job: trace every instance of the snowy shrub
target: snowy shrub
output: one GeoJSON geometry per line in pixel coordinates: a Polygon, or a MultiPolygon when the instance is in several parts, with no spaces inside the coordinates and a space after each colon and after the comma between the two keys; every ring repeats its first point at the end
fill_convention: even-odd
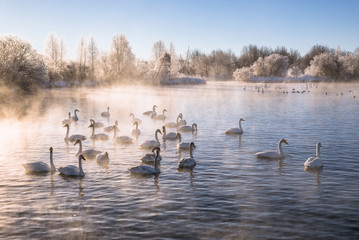
{"type": "Polygon", "coordinates": [[[242,67],[244,68],[237,69],[233,74],[233,76],[236,81],[245,82],[249,82],[254,75],[253,74],[253,69],[249,67],[242,67]]]}
{"type": "Polygon", "coordinates": [[[276,76],[281,77],[285,76],[287,74],[288,62],[288,57],[277,54],[272,54],[264,58],[259,58],[253,65],[254,74],[257,76],[268,77],[276,76]]]}
{"type": "Polygon", "coordinates": [[[288,69],[288,76],[291,77],[297,77],[301,75],[302,75],[301,69],[297,66],[294,66],[288,69]]]}
{"type": "Polygon", "coordinates": [[[310,65],[305,71],[306,74],[322,78],[328,78],[337,79],[340,75],[340,63],[338,59],[338,55],[335,53],[322,53],[322,54],[315,56],[313,60],[310,63],[310,65]]]}

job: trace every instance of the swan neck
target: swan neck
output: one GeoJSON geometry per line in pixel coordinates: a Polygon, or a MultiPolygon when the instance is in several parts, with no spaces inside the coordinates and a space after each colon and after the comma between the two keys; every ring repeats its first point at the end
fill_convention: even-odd
{"type": "Polygon", "coordinates": [[[155,136],[155,140],[159,143],[158,135],[158,131],[156,131],[155,136]]]}
{"type": "Polygon", "coordinates": [[[95,126],[92,126],[92,132],[91,136],[93,137],[95,133],[95,126]]]}
{"type": "Polygon", "coordinates": [[[242,130],[241,121],[239,121],[239,129],[242,130]]]}
{"type": "Polygon", "coordinates": [[[159,172],[158,163],[158,155],[156,152],[155,159],[155,169],[158,173],[159,172]]]}
{"type": "Polygon", "coordinates": [[[316,147],[316,157],[319,158],[320,158],[320,147],[318,144],[316,147]]]}
{"type": "Polygon", "coordinates": [[[82,151],[82,143],[83,142],[79,141],[79,150],[77,154],[80,154],[82,151]]]}
{"type": "Polygon", "coordinates": [[[190,151],[190,157],[193,158],[193,148],[191,144],[189,151],[190,151]]]}
{"type": "Polygon", "coordinates": [[[280,155],[283,155],[282,142],[281,140],[278,144],[278,151],[280,155]]]}
{"type": "Polygon", "coordinates": [[[117,128],[118,127],[114,126],[114,135],[113,139],[116,139],[117,135],[117,128]]]}
{"type": "Polygon", "coordinates": [[[69,125],[66,125],[66,127],[67,129],[65,138],[68,138],[69,136],[69,125]]]}
{"type": "Polygon", "coordinates": [[[74,114],[76,118],[77,116],[77,111],[74,111],[74,114]]]}
{"type": "Polygon", "coordinates": [[[50,152],[50,164],[52,173],[54,171],[56,171],[56,169],[53,162],[53,152],[50,152]]]}
{"type": "Polygon", "coordinates": [[[82,166],[82,160],[80,156],[79,159],[79,170],[82,176],[83,175],[84,175],[83,169],[82,166]]]}

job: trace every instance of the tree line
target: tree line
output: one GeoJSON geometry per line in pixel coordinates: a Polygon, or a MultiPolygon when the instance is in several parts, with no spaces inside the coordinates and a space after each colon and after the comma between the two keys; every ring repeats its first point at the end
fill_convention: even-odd
{"type": "Polygon", "coordinates": [[[353,52],[344,52],[338,48],[334,50],[326,46],[318,45],[313,46],[309,52],[303,56],[296,50],[279,47],[274,49],[253,45],[245,46],[239,57],[230,50],[214,50],[209,53],[205,53],[198,49],[189,49],[183,54],[178,55],[172,42],[167,48],[163,41],[158,41],[153,44],[151,57],[147,60],[138,59],[133,53],[130,44],[125,35],[115,35],[107,51],[100,51],[94,38],[87,40],[83,37],[79,41],[77,49],[76,59],[69,60],[66,56],[66,46],[63,39],[58,37],[54,34],[50,34],[46,41],[44,55],[40,54],[27,42],[15,36],[9,35],[0,37],[0,84],[13,88],[17,88],[25,92],[30,92],[41,86],[49,87],[56,86],[70,86],[76,84],[106,84],[127,82],[143,82],[156,84],[165,79],[184,77],[198,77],[213,80],[231,80],[250,81],[253,76],[269,77],[274,76],[292,76],[296,77],[305,74],[335,80],[350,80],[359,78],[359,47],[353,52]]]}

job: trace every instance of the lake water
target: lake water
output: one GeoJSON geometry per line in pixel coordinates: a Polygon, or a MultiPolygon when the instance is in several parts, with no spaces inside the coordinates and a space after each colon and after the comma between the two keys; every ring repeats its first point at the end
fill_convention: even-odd
{"type": "Polygon", "coordinates": [[[123,86],[103,88],[65,89],[50,90],[28,100],[17,115],[23,115],[21,119],[13,118],[17,104],[2,106],[2,112],[9,115],[0,121],[0,239],[50,238],[55,239],[109,239],[113,238],[130,239],[337,239],[359,239],[359,114],[359,85],[319,83],[317,87],[306,88],[306,83],[257,85],[264,88],[264,93],[256,91],[254,84],[241,85],[235,82],[210,82],[205,85],[195,86],[152,87],[146,86],[123,86]],[[155,103],[158,107],[158,113],[167,108],[167,121],[174,121],[180,112],[189,124],[198,123],[198,134],[182,133],[182,141],[193,141],[197,146],[193,154],[197,164],[193,171],[177,171],[179,158],[188,156],[188,152],[176,150],[176,141],[162,142],[161,175],[149,177],[137,177],[130,174],[128,168],[142,164],[140,158],[148,151],[139,148],[140,143],[154,138],[154,131],[164,123],[154,121],[141,113],[152,109],[155,103]],[[32,175],[26,174],[21,164],[40,160],[49,163],[49,147],[54,147],[54,162],[57,167],[78,163],[76,155],[79,146],[67,145],[63,140],[66,130],[60,123],[75,108],[79,109],[79,122],[71,126],[70,134],[80,133],[89,137],[83,143],[85,150],[92,147],[109,153],[111,163],[106,167],[97,164],[96,160],[84,160],[83,167],[86,175],[83,179],[65,178],[58,174],[32,175]],[[133,145],[115,145],[110,134],[110,140],[93,142],[89,138],[91,131],[88,127],[90,118],[109,124],[119,121],[120,135],[130,135],[132,127],[130,113],[143,120],[139,127],[142,133],[133,145]],[[259,151],[270,149],[276,150],[278,141],[284,137],[290,144],[282,146],[286,157],[282,160],[270,160],[258,159],[253,155],[259,151]],[[307,158],[315,155],[315,145],[318,141],[322,143],[321,155],[325,165],[321,171],[305,171],[303,165],[307,158]],[[240,136],[228,136],[223,133],[231,127],[237,127],[239,117],[246,120],[241,124],[245,132],[240,136]],[[108,120],[99,115],[109,106],[111,115],[108,120]],[[303,93],[292,93],[293,87],[297,91],[307,90],[303,93]]]}

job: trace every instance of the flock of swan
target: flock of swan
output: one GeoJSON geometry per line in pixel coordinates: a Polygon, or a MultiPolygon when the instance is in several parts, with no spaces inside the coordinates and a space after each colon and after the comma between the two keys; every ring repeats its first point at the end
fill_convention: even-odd
{"type": "MultiPolygon", "coordinates": [[[[182,142],[181,132],[197,132],[197,124],[187,125],[187,121],[183,119],[183,114],[180,113],[175,122],[167,122],[162,127],[162,131],[159,129],[155,129],[154,140],[148,140],[140,144],[140,148],[152,150],[141,158],[143,164],[129,169],[130,173],[135,174],[161,174],[159,163],[162,159],[159,139],[157,134],[162,134],[163,140],[178,140],[177,148],[181,150],[189,150],[189,157],[181,158],[178,164],[178,169],[192,169],[196,166],[196,162],[193,156],[193,152],[196,148],[195,142],[182,142]],[[177,128],[177,132],[167,132],[167,128],[177,128]]],[[[63,176],[76,176],[81,177],[85,176],[82,166],[82,161],[88,159],[95,159],[100,164],[109,164],[109,153],[92,149],[83,150],[82,142],[88,138],[84,135],[76,134],[69,136],[70,124],[79,120],[77,115],[78,109],[75,109],[73,118],[69,112],[68,118],[62,121],[63,127],[66,127],[66,134],[64,139],[66,143],[74,143],[74,145],[79,145],[79,149],[76,155],[78,158],[78,166],[70,165],[63,167],[56,168],[53,161],[53,148],[50,146],[50,165],[41,161],[22,164],[27,173],[34,173],[49,172],[54,173],[57,169],[63,176]]],[[[90,123],[89,128],[93,129],[90,137],[91,140],[109,140],[110,137],[105,133],[95,133],[97,128],[103,128],[104,131],[109,133],[113,131],[113,139],[114,143],[123,144],[133,144],[133,139],[128,136],[117,136],[118,129],[118,121],[116,120],[114,125],[104,127],[104,124],[90,119],[90,123]]],[[[264,151],[255,153],[256,158],[277,159],[281,159],[285,158],[282,146],[283,143],[289,145],[285,139],[280,139],[278,143],[278,151],[264,151]]],[[[308,158],[304,165],[306,169],[322,168],[324,164],[321,159],[320,152],[321,142],[316,143],[316,156],[308,158]]],[[[154,105],[151,111],[147,111],[143,113],[153,119],[166,121],[165,108],[161,114],[156,114],[157,105],[154,105]]],[[[243,134],[243,129],[241,123],[246,120],[239,118],[239,127],[227,129],[224,134],[233,135],[239,135],[243,134]]],[[[136,118],[131,112],[132,122],[136,128],[132,130],[131,135],[138,136],[142,133],[137,126],[142,123],[142,119],[136,118]]],[[[109,106],[106,111],[99,114],[103,117],[110,118],[109,106]]]]}

